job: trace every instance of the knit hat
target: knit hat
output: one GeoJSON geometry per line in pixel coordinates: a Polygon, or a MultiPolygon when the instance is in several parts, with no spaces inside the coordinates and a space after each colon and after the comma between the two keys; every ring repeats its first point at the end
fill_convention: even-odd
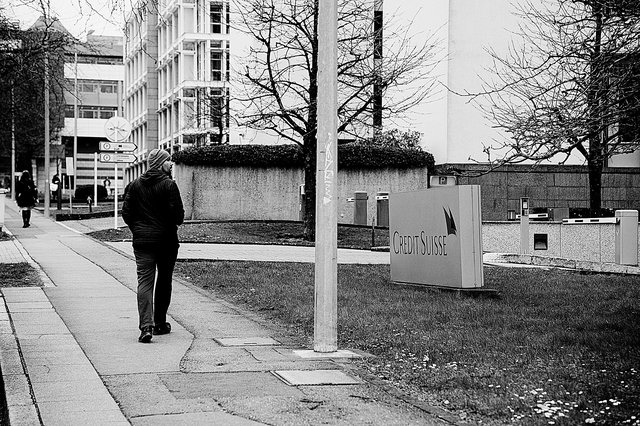
{"type": "Polygon", "coordinates": [[[149,154],[147,160],[148,170],[156,169],[160,169],[163,164],[171,158],[170,154],[166,151],[161,149],[153,149],[149,154]]]}

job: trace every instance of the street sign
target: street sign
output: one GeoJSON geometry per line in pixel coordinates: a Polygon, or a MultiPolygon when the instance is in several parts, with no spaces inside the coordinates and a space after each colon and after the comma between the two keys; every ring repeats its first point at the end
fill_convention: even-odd
{"type": "Polygon", "coordinates": [[[105,163],[130,163],[136,161],[136,155],[131,153],[115,153],[107,152],[109,153],[100,152],[99,155],[99,161],[105,163]]]}
{"type": "Polygon", "coordinates": [[[131,125],[128,120],[122,117],[118,116],[110,117],[105,124],[105,134],[108,139],[113,142],[121,142],[127,139],[131,132],[131,125]]]}
{"type": "Polygon", "coordinates": [[[137,145],[133,143],[125,143],[105,142],[99,142],[99,149],[102,151],[134,151],[137,147],[137,145]]]}

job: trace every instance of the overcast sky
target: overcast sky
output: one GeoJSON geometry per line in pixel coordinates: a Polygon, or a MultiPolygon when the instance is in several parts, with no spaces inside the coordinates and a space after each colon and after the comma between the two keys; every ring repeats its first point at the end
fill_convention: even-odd
{"type": "MultiPolygon", "coordinates": [[[[122,11],[116,9],[114,12],[114,0],[8,0],[9,6],[4,11],[8,16],[20,21],[22,28],[28,28],[42,13],[40,3],[50,4],[51,15],[57,17],[62,23],[73,35],[82,39],[92,29],[96,34],[109,35],[122,35],[121,27],[124,20],[122,11]]],[[[120,0],[116,3],[128,3],[130,0],[120,0]]]]}
{"type": "MultiPolygon", "coordinates": [[[[10,17],[19,20],[23,28],[28,28],[42,13],[40,3],[49,3],[52,15],[58,18],[67,29],[76,37],[85,38],[87,32],[93,30],[96,34],[109,35],[121,35],[125,12],[122,9],[122,5],[128,5],[137,0],[8,0],[8,7],[3,11],[10,17]]],[[[415,19],[415,23],[428,23],[429,27],[435,26],[440,27],[445,23],[448,0],[431,0],[427,2],[423,0],[385,0],[384,5],[385,14],[397,13],[407,19],[415,19]]],[[[436,28],[422,28],[421,31],[432,31],[436,28]]]]}

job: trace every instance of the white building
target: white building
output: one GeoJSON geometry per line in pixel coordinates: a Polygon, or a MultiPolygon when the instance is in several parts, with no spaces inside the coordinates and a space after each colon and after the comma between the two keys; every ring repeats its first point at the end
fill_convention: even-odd
{"type": "MultiPolygon", "coordinates": [[[[229,1],[213,0],[196,2],[185,0],[161,0],[154,11],[136,11],[127,22],[125,53],[125,80],[126,116],[134,126],[132,141],[138,145],[140,165],[128,169],[132,178],[143,172],[146,152],[158,146],[173,152],[188,146],[219,142],[240,143],[272,143],[278,141],[277,137],[234,125],[230,112],[236,108],[232,86],[240,80],[233,75],[233,63],[245,56],[251,40],[230,29],[229,1]]],[[[419,0],[396,1],[386,0],[384,4],[385,21],[392,18],[412,24],[406,26],[410,39],[417,45],[424,42],[433,32],[439,40],[443,59],[436,70],[439,83],[432,97],[414,109],[399,127],[420,131],[423,135],[423,147],[434,155],[438,164],[485,162],[488,158],[483,146],[505,137],[470,99],[458,94],[481,92],[483,80],[491,77],[487,70],[493,61],[488,49],[504,54],[518,29],[516,7],[511,0],[438,0],[430,3],[419,0]]],[[[610,159],[610,166],[640,166],[640,152],[610,159]]],[[[584,159],[576,157],[569,164],[582,164],[584,159]]],[[[389,123],[382,123],[386,128],[395,127],[389,123]]]]}
{"type": "Polygon", "coordinates": [[[230,68],[230,31],[229,6],[227,1],[211,1],[197,2],[181,0],[164,0],[159,2],[157,11],[146,8],[136,10],[127,21],[125,51],[125,113],[133,128],[132,141],[137,144],[139,163],[128,169],[129,177],[133,178],[145,171],[144,159],[151,149],[162,148],[171,152],[179,150],[186,146],[227,142],[230,122],[228,113],[230,68]]]}
{"type": "MultiPolygon", "coordinates": [[[[122,104],[123,62],[122,57],[123,41],[122,37],[89,34],[85,43],[77,45],[74,52],[69,52],[65,58],[64,75],[68,83],[68,90],[65,94],[65,122],[60,134],[61,142],[65,147],[65,157],[73,157],[74,143],[77,148],[75,171],[76,175],[76,185],[93,185],[95,176],[96,154],[99,150],[99,141],[106,141],[104,128],[108,119],[120,113],[119,108],[122,104]],[[77,105],[78,115],[76,120],[74,112],[77,105]]],[[[98,184],[102,184],[105,179],[109,179],[112,188],[116,186],[114,164],[97,162],[98,184]]],[[[67,173],[65,158],[51,159],[57,162],[51,173],[67,173]]],[[[121,166],[117,178],[119,188],[122,188],[123,175],[121,166]]]]}
{"type": "MultiPolygon", "coordinates": [[[[475,103],[461,93],[480,93],[483,88],[483,80],[489,80],[492,76],[487,70],[492,66],[492,57],[488,52],[489,48],[500,54],[506,54],[510,43],[517,40],[514,35],[519,33],[519,18],[516,13],[518,5],[525,3],[511,0],[440,0],[429,2],[418,0],[408,0],[400,4],[386,0],[385,5],[385,14],[398,13],[398,17],[419,26],[414,30],[426,32],[436,31],[445,49],[443,53],[444,60],[439,67],[439,80],[442,91],[416,111],[419,115],[410,126],[423,133],[423,147],[429,152],[433,153],[438,164],[453,163],[470,163],[487,161],[487,155],[483,150],[484,146],[507,137],[504,133],[494,128],[494,123],[487,119],[478,107],[482,105],[482,97],[475,103]]],[[[640,151],[630,154],[613,156],[608,163],[610,167],[640,167],[640,151]]],[[[575,155],[568,164],[584,164],[584,158],[575,155]]],[[[414,42],[419,43],[424,34],[417,33],[414,42]]],[[[533,0],[533,4],[543,4],[550,0],[533,0]]]]}

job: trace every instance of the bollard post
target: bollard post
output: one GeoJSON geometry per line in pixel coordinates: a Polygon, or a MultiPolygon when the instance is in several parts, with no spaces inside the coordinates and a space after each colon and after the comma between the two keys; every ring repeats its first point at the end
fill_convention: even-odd
{"type": "Polygon", "coordinates": [[[615,213],[616,222],[615,227],[615,263],[622,265],[629,265],[638,266],[638,210],[616,210],[615,213]]]}
{"type": "Polygon", "coordinates": [[[5,216],[5,199],[7,190],[1,187],[0,192],[0,230],[1,232],[4,226],[5,216]]]}
{"type": "Polygon", "coordinates": [[[367,203],[368,197],[366,191],[354,191],[354,202],[355,200],[354,209],[354,224],[359,225],[367,225],[367,203]]]}
{"type": "Polygon", "coordinates": [[[530,254],[529,245],[529,197],[524,197],[520,199],[520,254],[530,254]]]}
{"type": "Polygon", "coordinates": [[[377,225],[381,227],[389,227],[389,192],[377,192],[376,197],[376,209],[377,225]]]}

